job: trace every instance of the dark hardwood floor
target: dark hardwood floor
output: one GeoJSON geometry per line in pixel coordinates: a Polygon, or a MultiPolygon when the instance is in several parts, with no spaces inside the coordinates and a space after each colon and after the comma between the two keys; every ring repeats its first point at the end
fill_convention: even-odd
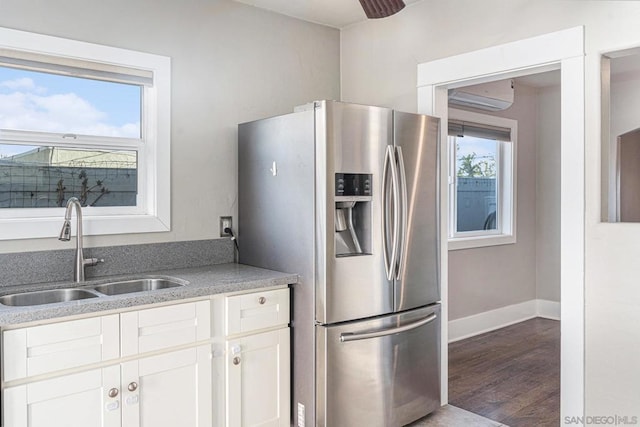
{"type": "Polygon", "coordinates": [[[512,427],[527,427],[560,426],[560,321],[536,318],[494,331],[449,344],[449,403],[453,405],[512,427]]]}

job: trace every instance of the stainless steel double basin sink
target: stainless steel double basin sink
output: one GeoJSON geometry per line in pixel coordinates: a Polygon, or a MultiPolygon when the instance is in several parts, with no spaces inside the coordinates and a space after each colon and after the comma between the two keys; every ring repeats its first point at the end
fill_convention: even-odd
{"type": "Polygon", "coordinates": [[[138,278],[134,279],[118,281],[79,288],[71,288],[44,290],[11,294],[0,297],[0,304],[7,306],[30,306],[72,301],[133,293],[159,290],[184,286],[187,282],[172,278],[138,278]]]}

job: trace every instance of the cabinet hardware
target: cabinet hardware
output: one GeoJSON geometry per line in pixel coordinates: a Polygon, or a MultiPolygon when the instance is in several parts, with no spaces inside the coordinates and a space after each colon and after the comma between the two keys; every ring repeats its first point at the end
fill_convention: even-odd
{"type": "Polygon", "coordinates": [[[233,358],[233,364],[235,365],[239,365],[241,361],[241,358],[237,356],[233,358]]]}
{"type": "Polygon", "coordinates": [[[108,396],[111,398],[113,398],[117,397],[119,392],[117,388],[111,388],[108,392],[108,396]]]}
{"type": "Polygon", "coordinates": [[[258,298],[259,305],[260,304],[262,305],[265,304],[266,300],[266,298],[262,296],[258,298]]]}
{"type": "Polygon", "coordinates": [[[135,382],[130,382],[127,388],[130,392],[133,392],[137,390],[138,386],[139,385],[135,382]]]}

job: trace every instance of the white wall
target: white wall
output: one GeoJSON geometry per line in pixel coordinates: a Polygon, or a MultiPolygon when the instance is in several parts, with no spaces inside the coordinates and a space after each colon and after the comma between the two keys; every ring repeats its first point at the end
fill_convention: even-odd
{"type": "Polygon", "coordinates": [[[514,104],[506,110],[489,114],[518,120],[517,160],[517,240],[515,244],[461,250],[449,251],[449,321],[536,299],[560,302],[560,86],[537,88],[516,82],[514,104]]]}
{"type": "Polygon", "coordinates": [[[640,316],[640,287],[636,284],[640,273],[640,224],[610,224],[600,222],[600,53],[640,45],[640,2],[614,1],[529,0],[424,0],[385,20],[366,21],[343,30],[341,36],[342,95],[345,101],[378,104],[415,112],[417,104],[416,77],[419,63],[581,25],[585,27],[585,63],[586,207],[585,252],[586,408],[590,414],[640,414],[640,367],[637,362],[640,357],[640,316]]]}
{"type": "Polygon", "coordinates": [[[534,299],[560,302],[560,180],[560,94],[558,86],[535,88],[517,82],[514,105],[503,112],[493,114],[518,120],[519,126],[518,145],[518,215],[516,244],[449,252],[449,321],[534,299]]]}
{"type": "Polygon", "coordinates": [[[517,242],[513,244],[449,251],[449,321],[531,300],[536,299],[536,103],[536,92],[534,88],[516,84],[514,103],[510,108],[501,112],[487,114],[513,119],[518,121],[517,150],[517,211],[516,234],[517,242]]]}
{"type": "Polygon", "coordinates": [[[560,86],[552,86],[537,89],[537,99],[536,176],[536,298],[551,301],[560,301],[560,202],[560,107],[560,86]]]}
{"type": "MultiPolygon", "coordinates": [[[[339,30],[297,20],[226,0],[107,0],[57,0],[53,2],[34,0],[1,0],[0,5],[0,26],[164,55],[172,58],[171,172],[172,190],[172,232],[165,233],[87,237],[86,246],[93,246],[218,238],[218,216],[232,214],[237,222],[237,172],[236,127],[238,123],[292,111],[292,107],[317,99],[339,99],[339,30]]],[[[0,252],[10,252],[68,248],[56,239],[1,241],[0,252]]]]}

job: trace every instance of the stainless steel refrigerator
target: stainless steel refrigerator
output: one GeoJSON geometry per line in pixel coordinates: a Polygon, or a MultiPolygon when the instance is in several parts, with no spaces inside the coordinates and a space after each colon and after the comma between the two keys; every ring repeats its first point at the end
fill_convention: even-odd
{"type": "Polygon", "coordinates": [[[299,283],[292,287],[292,426],[402,426],[435,410],[440,404],[440,334],[438,144],[439,119],[384,108],[320,100],[285,115],[242,124],[238,128],[239,208],[239,262],[282,271],[299,273],[299,283]]]}

